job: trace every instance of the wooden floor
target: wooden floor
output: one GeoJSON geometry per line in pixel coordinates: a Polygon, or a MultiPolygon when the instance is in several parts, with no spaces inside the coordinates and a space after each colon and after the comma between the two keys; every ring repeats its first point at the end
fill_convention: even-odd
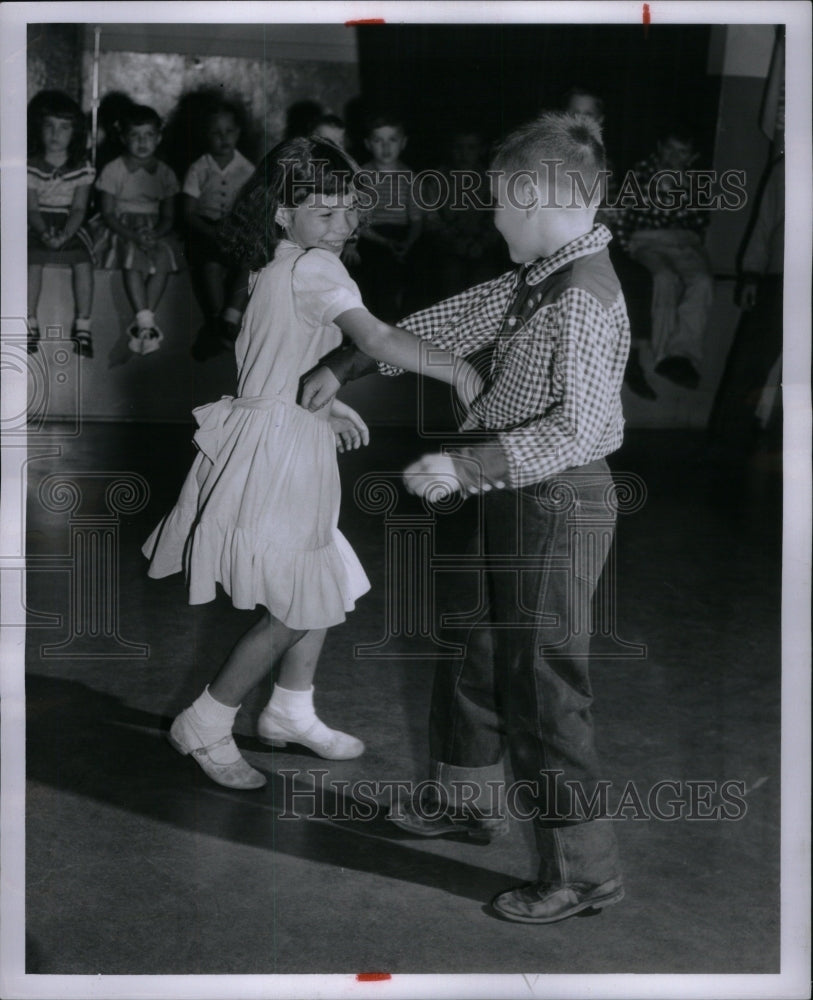
{"type": "MultiPolygon", "coordinates": [[[[535,875],[531,833],[521,821],[494,845],[409,838],[375,815],[368,820],[342,818],[353,782],[423,778],[434,637],[408,636],[388,626],[386,531],[403,530],[353,493],[360,476],[375,470],[395,473],[424,447],[412,434],[389,429],[375,434],[370,450],[342,458],[344,504],[341,524],[374,584],[347,622],[330,633],[317,680],[317,705],[324,719],[363,738],[369,750],[359,760],[329,764],[306,752],[270,751],[255,739],[252,726],[265,692],[250,698],[237,719],[238,741],[251,762],[270,776],[266,790],[242,794],[213,785],[165,742],[169,723],[211,677],[251,618],[222,596],[208,606],[188,607],[181,578],[148,581],[139,545],[174,499],[192,453],[187,427],[87,424],[79,435],[29,463],[28,574],[26,875],[27,970],[31,973],[92,974],[361,973],[776,973],[779,969],[781,475],[764,460],[739,471],[704,462],[701,441],[690,434],[650,431],[633,434],[611,464],[645,484],[645,503],[618,522],[615,629],[592,668],[598,741],[616,802],[632,784],[639,798],[614,821],[623,856],[627,898],[601,914],[541,928],[498,921],[486,909],[494,893],[535,875]],[[92,600],[108,614],[83,636],[74,561],[81,551],[102,565],[92,600]],[[658,801],[676,800],[674,819],[654,814],[649,796],[662,781],[674,782],[658,801]],[[316,818],[286,816],[314,809],[315,793],[290,799],[319,779],[325,783],[316,818]],[[83,494],[79,507],[60,493],[59,480],[72,481],[83,494]],[[719,809],[723,783],[740,805],[719,809]]],[[[476,500],[426,521],[439,547],[452,553],[473,524],[476,500]]],[[[416,502],[400,496],[398,514],[421,515],[416,502]]]]}

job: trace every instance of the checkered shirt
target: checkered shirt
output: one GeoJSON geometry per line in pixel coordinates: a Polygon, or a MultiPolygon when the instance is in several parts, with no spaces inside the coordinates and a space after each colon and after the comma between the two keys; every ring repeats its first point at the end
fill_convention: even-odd
{"type": "MultiPolygon", "coordinates": [[[[649,194],[649,186],[655,174],[664,169],[659,162],[656,153],[636,164],[620,190],[616,193],[617,205],[613,214],[615,223],[614,231],[623,248],[628,250],[630,238],[634,232],[641,230],[672,229],[692,231],[702,235],[710,221],[710,212],[688,207],[680,203],[680,189],[676,188],[666,197],[660,184],[658,188],[664,204],[655,204],[649,194]],[[675,207],[667,207],[673,197],[676,202],[675,207]]],[[[684,200],[689,192],[683,189],[684,200]]]]}
{"type": "MultiPolygon", "coordinates": [[[[620,393],[629,347],[629,325],[623,296],[613,279],[610,301],[566,279],[552,301],[548,301],[551,280],[575,261],[602,253],[612,237],[602,224],[548,257],[479,285],[410,316],[397,325],[463,357],[493,344],[490,379],[472,406],[471,415],[487,440],[464,451],[472,459],[481,448],[484,468],[494,468],[494,444],[504,453],[507,485],[516,488],[538,482],[557,473],[604,457],[619,448],[624,434],[620,393]]],[[[398,370],[379,364],[381,372],[393,374],[398,370]]]]}

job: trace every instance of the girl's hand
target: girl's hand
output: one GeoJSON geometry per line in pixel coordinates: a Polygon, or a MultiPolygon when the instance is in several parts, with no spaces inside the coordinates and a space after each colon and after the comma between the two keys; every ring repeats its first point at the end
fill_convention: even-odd
{"type": "Polygon", "coordinates": [[[302,407],[313,412],[320,409],[332,401],[342,385],[328,366],[320,366],[304,377],[301,401],[302,407]]]}
{"type": "Polygon", "coordinates": [[[51,242],[50,244],[53,249],[60,249],[67,241],[64,231],[60,232],[56,230],[51,230],[51,242]]]}
{"type": "Polygon", "coordinates": [[[136,242],[140,249],[144,251],[150,251],[154,246],[156,241],[154,235],[151,230],[145,230],[138,231],[136,242]]]}
{"type": "Polygon", "coordinates": [[[341,452],[357,449],[363,445],[369,445],[369,429],[358,413],[346,404],[334,399],[332,404],[329,422],[335,434],[337,450],[341,452]]]}
{"type": "Polygon", "coordinates": [[[462,489],[462,485],[457,476],[453,459],[449,456],[438,453],[426,455],[406,468],[403,473],[405,486],[408,492],[421,497],[425,497],[431,501],[441,500],[462,489]]]}

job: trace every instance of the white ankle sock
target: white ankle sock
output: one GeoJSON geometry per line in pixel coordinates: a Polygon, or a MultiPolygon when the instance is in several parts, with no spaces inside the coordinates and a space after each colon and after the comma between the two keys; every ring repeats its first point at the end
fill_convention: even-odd
{"type": "Polygon", "coordinates": [[[136,325],[139,330],[153,328],[155,323],[153,310],[143,309],[137,312],[135,316],[136,325]]]}
{"type": "Polygon", "coordinates": [[[196,723],[202,729],[223,735],[230,731],[239,708],[225,705],[218,701],[210,694],[208,686],[190,707],[190,712],[194,713],[196,723]]]}
{"type": "Polygon", "coordinates": [[[314,688],[312,684],[307,690],[291,690],[283,688],[277,683],[273,688],[272,696],[265,710],[272,711],[281,716],[292,721],[302,721],[315,716],[313,701],[314,688]]]}

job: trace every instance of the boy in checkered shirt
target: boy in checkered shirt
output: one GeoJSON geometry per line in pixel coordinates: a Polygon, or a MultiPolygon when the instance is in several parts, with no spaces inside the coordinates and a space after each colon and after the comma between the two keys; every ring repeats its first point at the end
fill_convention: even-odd
{"type": "MultiPolygon", "coordinates": [[[[608,256],[609,230],[594,223],[605,162],[599,126],[586,117],[550,112],[506,138],[492,162],[496,223],[518,268],[404,319],[399,325],[463,355],[491,346],[490,370],[463,426],[478,433],[474,441],[425,456],[405,470],[406,488],[420,496],[441,489],[483,494],[482,532],[475,549],[491,562],[485,588],[491,599],[486,618],[471,630],[463,657],[439,663],[434,686],[430,724],[432,775],[427,798],[398,804],[389,818],[400,827],[423,837],[464,833],[483,843],[506,831],[507,819],[501,803],[492,810],[493,789],[503,780],[502,759],[507,748],[519,794],[508,810],[532,818],[539,856],[538,878],[532,884],[500,893],[492,905],[503,919],[546,924],[621,900],[623,889],[613,830],[583,808],[598,789],[601,775],[594,748],[589,675],[590,603],[612,539],[616,513],[612,480],[605,458],[622,444],[623,421],[620,394],[629,347],[629,326],[623,296],[608,256]]],[[[349,378],[374,369],[353,349],[342,349],[305,381],[303,405],[318,409],[349,378]]]]}

